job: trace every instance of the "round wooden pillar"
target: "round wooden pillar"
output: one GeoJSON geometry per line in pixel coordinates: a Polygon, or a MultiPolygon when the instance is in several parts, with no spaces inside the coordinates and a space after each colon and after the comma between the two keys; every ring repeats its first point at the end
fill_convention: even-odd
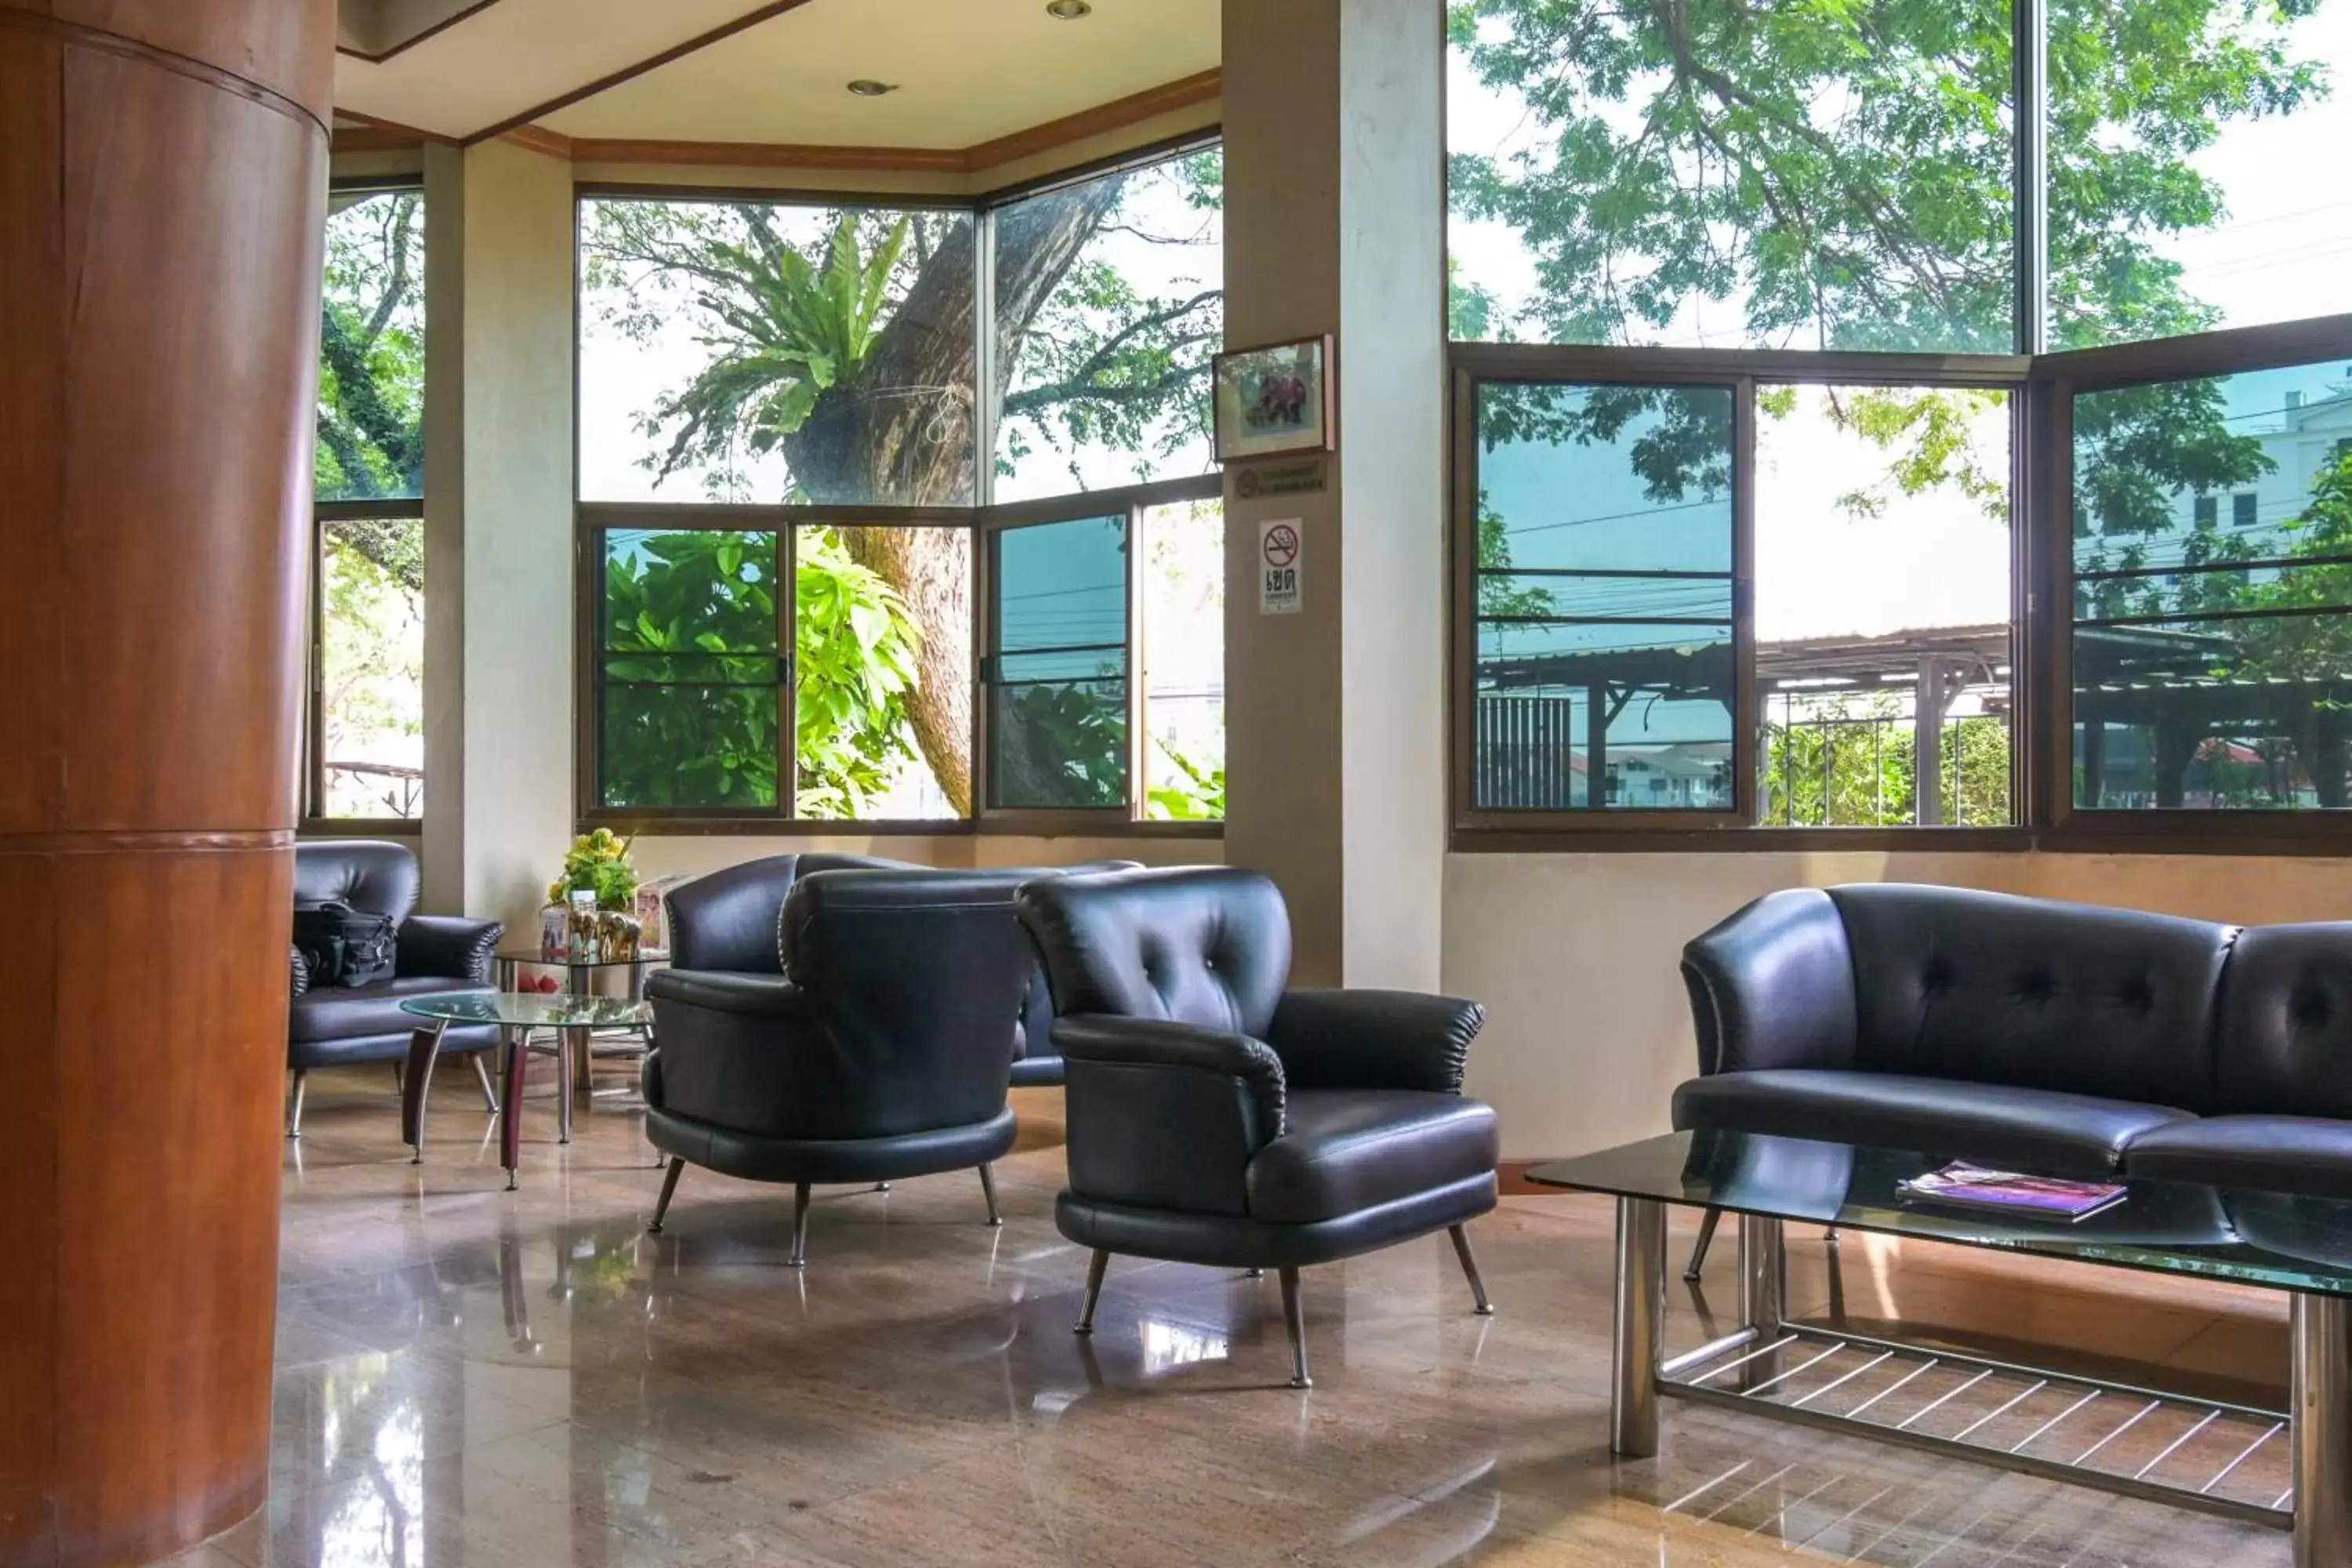
{"type": "Polygon", "coordinates": [[[0,1563],[38,1565],[147,1563],[225,1528],[261,1504],[267,1484],[287,995],[286,974],[310,444],[334,20],[332,0],[0,0],[0,1187],[11,1244],[0,1277],[0,1563]]]}

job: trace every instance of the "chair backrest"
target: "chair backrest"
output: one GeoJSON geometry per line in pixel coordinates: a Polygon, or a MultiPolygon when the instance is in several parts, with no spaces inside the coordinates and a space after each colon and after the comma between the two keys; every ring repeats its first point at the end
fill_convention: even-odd
{"type": "Polygon", "coordinates": [[[670,964],[677,969],[781,974],[779,916],[797,877],[833,868],[898,868],[906,863],[877,858],[840,854],[772,855],[701,876],[669,891],[670,964]]]}
{"type": "Polygon", "coordinates": [[[298,907],[342,902],[356,910],[387,916],[398,925],[414,911],[419,891],[419,869],[415,853],[404,844],[380,840],[309,840],[296,844],[292,902],[298,907]]]}
{"type": "MultiPolygon", "coordinates": [[[[1054,1013],[1050,979],[1041,957],[1034,965],[1015,1042],[1015,1061],[1054,1055],[1049,1037],[1054,1013]]],[[[1122,860],[1108,860],[1050,868],[1012,868],[981,874],[1016,878],[1023,881],[1101,872],[1140,869],[1139,862],[1122,860]]]]}
{"type": "Polygon", "coordinates": [[[1046,963],[1057,1016],[1096,1014],[1165,1020],[1264,1037],[1287,982],[1291,947],[1286,909],[1276,884],[1260,874],[1234,868],[1200,867],[1074,875],[1032,881],[1020,891],[1021,912],[1046,963]]]}
{"type": "Polygon", "coordinates": [[[1036,959],[1013,906],[1021,875],[908,869],[817,873],[799,878],[787,898],[782,921],[787,975],[804,998],[809,1033],[793,1043],[800,1101],[792,1117],[796,1136],[876,1137],[980,1122],[1001,1113],[1006,1102],[1014,1033],[1036,959]]]}
{"type": "Polygon", "coordinates": [[[2352,922],[2336,921],[2249,927],[2240,933],[2222,982],[2214,1113],[2250,1113],[2352,1119],[2352,922]]]}
{"type": "Polygon", "coordinates": [[[2217,1006],[2236,928],[2147,912],[1935,886],[1866,884],[1831,888],[1852,949],[1857,1022],[1856,1065],[1866,1069],[2004,1084],[2156,1103],[2202,1112],[2214,1100],[2217,1006]]]}

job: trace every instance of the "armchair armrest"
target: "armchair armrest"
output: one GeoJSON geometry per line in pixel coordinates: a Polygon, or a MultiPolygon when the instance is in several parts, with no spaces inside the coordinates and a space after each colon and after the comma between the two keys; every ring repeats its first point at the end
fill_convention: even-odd
{"type": "Polygon", "coordinates": [[[659,1016],[664,1010],[662,1004],[752,1017],[798,1017],[803,1003],[803,994],[793,984],[780,974],[668,969],[655,972],[646,978],[644,994],[659,1016]]]}
{"type": "Polygon", "coordinates": [[[1171,1022],[1101,1015],[1078,1015],[1056,1019],[1051,1037],[1065,1059],[1070,1188],[1080,1198],[1140,1207],[1240,1215],[1247,1214],[1246,1172],[1252,1156],[1286,1130],[1285,1077],[1281,1060],[1265,1043],[1244,1035],[1171,1022]]]}
{"type": "Polygon", "coordinates": [[[1297,989],[1283,994],[1268,1029],[1269,1041],[1292,1081],[1304,1088],[1391,1089],[1460,1093],[1469,1045],[1484,1026],[1484,1009],[1473,1001],[1421,993],[1368,989],[1297,989]]]}
{"type": "Polygon", "coordinates": [[[290,964],[289,976],[289,1000],[300,998],[310,987],[310,978],[308,965],[299,947],[289,945],[290,964]]]}
{"type": "Polygon", "coordinates": [[[400,976],[433,976],[488,984],[491,977],[491,956],[503,933],[502,922],[446,916],[412,915],[400,925],[395,939],[395,972],[400,976]]]}
{"type": "Polygon", "coordinates": [[[667,970],[648,976],[645,994],[654,1011],[656,1047],[643,1069],[646,1103],[656,1110],[744,1133],[779,1137],[805,1136],[831,1110],[822,1084],[813,1079],[828,1058],[824,1051],[797,1048],[811,1026],[804,994],[782,975],[667,970]]]}
{"type": "Polygon", "coordinates": [[[1853,960],[1842,916],[1827,893],[1801,888],[1766,895],[1685,945],[1680,965],[1692,1005],[1701,1075],[1779,1068],[1848,1068],[1854,1063],[1858,1027],[1853,960]]]}

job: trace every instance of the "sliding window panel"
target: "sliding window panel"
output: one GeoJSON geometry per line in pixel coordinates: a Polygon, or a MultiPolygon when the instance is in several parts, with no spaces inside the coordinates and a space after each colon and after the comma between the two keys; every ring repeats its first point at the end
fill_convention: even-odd
{"type": "Polygon", "coordinates": [[[1739,553],[1734,499],[1738,386],[1487,381],[1471,391],[1476,454],[1468,489],[1471,651],[1466,805],[1474,816],[1615,819],[1641,816],[1693,825],[1735,813],[1739,805],[1739,553]]]}
{"type": "Polygon", "coordinates": [[[2072,806],[2076,813],[2163,811],[2297,813],[2343,809],[2352,764],[2352,371],[2331,362],[2077,392],[2072,401],[2072,806]]]}
{"type": "Polygon", "coordinates": [[[1758,822],[1767,827],[2006,826],[2014,823],[2012,394],[2003,387],[1884,384],[1769,384],[1759,389],[1756,470],[1756,672],[1761,723],[1758,822]]]}
{"type": "Polygon", "coordinates": [[[320,525],[312,816],[320,819],[417,821],[424,806],[424,521],[411,517],[329,520],[320,525]]]}
{"type": "Polygon", "coordinates": [[[338,188],[330,192],[322,295],[320,380],[313,462],[315,496],[321,502],[419,497],[423,494],[425,302],[425,211],[420,189],[338,188]]]}
{"type": "Polygon", "coordinates": [[[985,679],[988,805],[996,811],[1127,812],[1130,803],[1129,513],[1002,528],[990,535],[990,659],[985,679]]]}
{"type": "Polygon", "coordinates": [[[808,819],[875,822],[939,821],[966,817],[971,805],[972,531],[963,526],[806,524],[794,529],[794,816],[808,819]]]}
{"type": "Polygon", "coordinates": [[[1137,638],[1142,662],[1144,744],[1140,749],[1144,816],[1151,820],[1202,822],[1223,820],[1225,791],[1224,530],[1223,497],[1209,497],[1139,508],[1139,599],[1141,622],[1137,638]]]}
{"type": "Polygon", "coordinates": [[[780,725],[785,669],[777,591],[783,579],[782,536],[773,531],[614,530],[601,535],[596,676],[597,804],[604,808],[738,814],[777,811],[785,739],[780,725]]]}

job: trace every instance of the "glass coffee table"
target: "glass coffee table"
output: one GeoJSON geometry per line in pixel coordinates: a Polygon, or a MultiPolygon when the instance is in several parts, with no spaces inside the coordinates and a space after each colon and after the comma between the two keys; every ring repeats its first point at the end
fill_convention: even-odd
{"type": "Polygon", "coordinates": [[[1529,1182],[1617,1198],[1611,1447],[1620,1457],[1655,1455],[1662,1395],[1895,1444],[2292,1531],[2301,1568],[2352,1563],[2352,1202],[2168,1183],[2132,1182],[2124,1203],[2079,1221],[1927,1206],[1898,1195],[1899,1182],[1949,1163],[1941,1157],[1800,1139],[1683,1131],[1530,1169],[1529,1182]],[[2258,1286],[2287,1294],[2291,1319],[2290,1408],[2267,1410],[1785,1321],[1785,1221],[2258,1286]],[[1738,1215],[1739,1314],[1736,1330],[1681,1354],[1664,1357],[1666,1204],[1705,1206],[1738,1215]]]}
{"type": "MultiPolygon", "coordinates": [[[[648,948],[627,959],[548,958],[537,946],[509,946],[495,952],[494,982],[500,992],[530,995],[520,983],[526,971],[557,972],[561,994],[583,996],[599,993],[603,976],[619,976],[625,997],[641,1000],[648,973],[669,963],[667,950],[648,948]]],[[[641,1058],[650,1047],[649,1031],[637,1027],[621,1038],[588,1039],[587,1047],[572,1055],[570,1065],[579,1088],[588,1089],[592,1100],[609,1099],[626,1104],[635,1103],[634,1087],[594,1088],[591,1068],[593,1058],[641,1058]]]]}
{"type": "Polygon", "coordinates": [[[520,1158],[521,1089],[532,1030],[555,1029],[560,1040],[559,1142],[570,1142],[572,1101],[569,1089],[572,1062],[584,1053],[590,1030],[650,1027],[651,1006],[641,999],[553,994],[496,992],[420,997],[402,1001],[401,1009],[424,1022],[414,1033],[404,1068],[402,1115],[404,1139],[413,1146],[413,1163],[421,1163],[425,1100],[444,1032],[451,1025],[495,1025],[500,1032],[499,1115],[501,1166],[507,1171],[509,1190],[516,1187],[520,1158]]]}

